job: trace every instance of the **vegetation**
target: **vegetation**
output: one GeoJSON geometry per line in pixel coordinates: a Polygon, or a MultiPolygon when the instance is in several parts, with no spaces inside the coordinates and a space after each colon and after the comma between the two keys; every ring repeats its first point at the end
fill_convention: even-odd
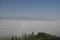
{"type": "Polygon", "coordinates": [[[55,40],[59,39],[60,40],[60,37],[55,36],[57,35],[46,34],[48,33],[39,32],[35,35],[33,31],[32,34],[26,35],[28,34],[23,35],[22,38],[18,37],[18,39],[16,35],[15,38],[13,35],[11,40],[50,40],[55,39],[53,40],[57,39],[55,40]]]}
{"type": "Polygon", "coordinates": [[[18,39],[19,40],[21,40],[19,36],[18,39]]]}

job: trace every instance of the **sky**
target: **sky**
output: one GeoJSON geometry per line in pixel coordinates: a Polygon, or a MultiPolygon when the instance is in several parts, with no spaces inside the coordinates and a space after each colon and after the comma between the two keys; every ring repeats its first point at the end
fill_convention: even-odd
{"type": "Polygon", "coordinates": [[[40,32],[45,32],[49,33],[56,34],[59,36],[60,34],[60,30],[59,32],[60,28],[60,0],[0,0],[0,36],[5,36],[10,35],[8,36],[14,35],[18,35],[18,36],[23,34],[26,33],[31,33],[33,30],[35,33],[40,32]]]}
{"type": "Polygon", "coordinates": [[[37,20],[35,19],[40,20],[60,20],[60,0],[0,0],[0,19],[32,19],[37,20]]]}

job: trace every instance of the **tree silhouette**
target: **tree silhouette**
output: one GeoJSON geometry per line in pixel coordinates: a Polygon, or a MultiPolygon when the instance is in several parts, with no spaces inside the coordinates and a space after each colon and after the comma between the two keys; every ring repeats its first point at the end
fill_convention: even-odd
{"type": "Polygon", "coordinates": [[[34,32],[32,32],[31,36],[32,34],[32,38],[34,36],[34,32]]]}
{"type": "Polygon", "coordinates": [[[38,34],[36,36],[37,40],[48,40],[48,35],[47,34],[42,32],[38,32],[38,34]]]}
{"type": "Polygon", "coordinates": [[[49,34],[48,35],[49,40],[51,40],[52,36],[53,35],[49,34]]]}
{"type": "Polygon", "coordinates": [[[11,40],[14,40],[14,36],[12,36],[11,40]]]}
{"type": "Polygon", "coordinates": [[[17,40],[17,36],[15,36],[15,40],[17,40]]]}
{"type": "Polygon", "coordinates": [[[18,39],[19,40],[21,40],[19,36],[18,39]]]}
{"type": "Polygon", "coordinates": [[[26,34],[22,36],[22,40],[27,40],[27,34],[26,34]]]}

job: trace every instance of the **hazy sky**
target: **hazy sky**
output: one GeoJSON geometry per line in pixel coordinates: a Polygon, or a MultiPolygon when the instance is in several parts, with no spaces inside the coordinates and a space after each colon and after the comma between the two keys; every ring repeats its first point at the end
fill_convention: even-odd
{"type": "Polygon", "coordinates": [[[2,36],[6,35],[4,36],[9,35],[20,35],[25,33],[29,33],[33,31],[37,33],[39,31],[50,33],[55,34],[60,34],[60,30],[59,32],[60,28],[60,0],[0,0],[0,20],[1,18],[0,23],[0,36],[2,36]],[[13,19],[15,20],[10,20],[13,19]],[[3,19],[3,20],[2,21],[2,19],[3,19]],[[9,19],[9,20],[8,21],[8,19],[9,19]],[[17,19],[17,20],[16,21],[16,19],[17,19]]]}
{"type": "Polygon", "coordinates": [[[35,34],[38,32],[45,32],[53,34],[56,34],[60,36],[60,21],[37,21],[25,20],[0,20],[0,36],[7,36],[11,35],[9,36],[14,35],[18,35],[19,36],[26,33],[31,33],[32,31],[36,33],[35,34]]]}
{"type": "Polygon", "coordinates": [[[0,19],[58,19],[56,20],[60,19],[60,0],[0,0],[0,19]]]}

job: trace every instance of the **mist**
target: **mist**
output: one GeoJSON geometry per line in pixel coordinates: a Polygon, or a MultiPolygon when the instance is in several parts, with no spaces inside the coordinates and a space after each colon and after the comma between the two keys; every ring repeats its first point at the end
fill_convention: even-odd
{"type": "Polygon", "coordinates": [[[60,28],[60,21],[43,21],[39,20],[41,21],[33,20],[0,20],[0,36],[2,37],[6,36],[4,37],[9,36],[15,35],[20,36],[26,33],[28,34],[32,32],[32,31],[36,33],[35,34],[38,32],[43,32],[50,33],[54,34],[59,35],[60,31],[59,32],[60,28]]]}

